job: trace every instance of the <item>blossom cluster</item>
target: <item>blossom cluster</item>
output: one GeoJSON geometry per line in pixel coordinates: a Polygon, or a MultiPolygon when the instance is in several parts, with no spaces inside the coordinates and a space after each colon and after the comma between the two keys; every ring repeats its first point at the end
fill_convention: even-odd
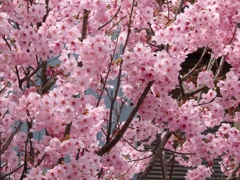
{"type": "Polygon", "coordinates": [[[156,153],[157,148],[149,149],[144,148],[156,141],[166,150],[176,153],[176,160],[182,165],[194,168],[187,173],[186,179],[205,179],[211,176],[210,168],[202,165],[203,159],[211,164],[217,157],[222,157],[221,169],[225,176],[231,175],[235,166],[240,163],[240,132],[229,124],[239,123],[240,83],[239,49],[240,35],[239,25],[240,5],[239,0],[195,1],[184,2],[177,0],[170,1],[110,0],[61,0],[57,1],[51,0],[2,0],[0,4],[0,134],[1,177],[5,175],[15,179],[131,179],[134,174],[143,172],[156,153]],[[188,59],[189,55],[204,48],[209,49],[210,59],[203,63],[193,62],[197,65],[190,68],[188,73],[184,74],[182,64],[188,59]],[[226,74],[223,70],[226,64],[231,67],[226,74]],[[213,133],[206,133],[210,129],[218,129],[213,133]],[[129,108],[130,114],[125,113],[124,108],[129,108]]]}

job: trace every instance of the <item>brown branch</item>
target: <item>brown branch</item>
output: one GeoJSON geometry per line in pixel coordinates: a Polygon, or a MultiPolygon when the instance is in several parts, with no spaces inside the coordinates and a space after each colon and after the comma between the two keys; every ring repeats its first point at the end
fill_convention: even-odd
{"type": "Polygon", "coordinates": [[[4,86],[0,91],[0,94],[4,92],[4,91],[8,86],[9,84],[10,86],[10,82],[7,82],[4,86]]]}
{"type": "MultiPolygon", "coordinates": [[[[223,162],[221,162],[221,164],[224,168],[225,170],[222,172],[225,173],[227,172],[229,174],[230,174],[229,169],[225,166],[223,162]]],[[[223,173],[223,175],[224,175],[224,174],[223,173]]]]}
{"type": "Polygon", "coordinates": [[[208,167],[210,170],[212,174],[212,176],[213,176],[215,180],[218,180],[215,173],[214,172],[213,167],[208,165],[208,167]]]}
{"type": "Polygon", "coordinates": [[[37,164],[33,167],[35,167],[39,166],[42,162],[46,156],[46,153],[44,153],[44,154],[37,164]]]}
{"type": "Polygon", "coordinates": [[[136,0],[133,0],[132,3],[132,5],[129,17],[128,28],[127,35],[125,43],[123,47],[122,54],[124,54],[127,44],[129,40],[129,38],[131,31],[131,25],[133,12],[135,1],[136,0]]]}
{"type": "Polygon", "coordinates": [[[185,99],[185,91],[186,91],[181,79],[181,75],[179,73],[178,78],[179,84],[181,95],[180,97],[183,99],[185,99]]]}
{"type": "Polygon", "coordinates": [[[205,90],[209,88],[205,85],[201,85],[196,88],[197,89],[191,90],[189,91],[184,93],[185,95],[185,97],[189,97],[192,96],[197,93],[203,91],[201,90],[205,90]]]}
{"type": "Polygon", "coordinates": [[[127,144],[135,150],[139,152],[146,152],[146,150],[139,150],[133,146],[130,142],[123,137],[122,137],[125,142],[127,142],[127,144]]]}
{"type": "Polygon", "coordinates": [[[25,76],[24,78],[20,79],[19,71],[18,70],[17,66],[15,66],[15,70],[16,69],[15,71],[19,82],[19,87],[22,91],[22,85],[24,81],[29,80],[30,80],[31,77],[37,73],[37,70],[38,72],[41,68],[43,64],[43,63],[39,64],[38,64],[36,69],[31,72],[33,73],[29,73],[31,74],[25,76]]]}
{"type": "Polygon", "coordinates": [[[216,81],[218,79],[222,72],[225,61],[225,56],[222,56],[221,61],[220,59],[220,64],[215,75],[214,80],[216,81]]]}
{"type": "Polygon", "coordinates": [[[98,30],[100,30],[107,25],[116,17],[119,12],[121,8],[121,6],[120,6],[117,11],[111,19],[97,29],[98,30]]]}
{"type": "Polygon", "coordinates": [[[133,162],[140,161],[146,159],[147,159],[153,156],[155,154],[150,154],[149,156],[137,159],[130,160],[127,162],[133,162]]]}
{"type": "Polygon", "coordinates": [[[105,136],[107,136],[107,135],[103,128],[101,128],[102,131],[105,136]]]}
{"type": "MultiPolygon", "coordinates": [[[[210,102],[199,103],[197,105],[193,105],[193,107],[205,105],[212,103],[216,98],[215,96],[214,98],[209,101],[210,102]]],[[[199,99],[198,103],[199,101],[200,101],[199,99]]]]}
{"type": "Polygon", "coordinates": [[[157,147],[155,152],[148,164],[146,168],[140,176],[139,180],[145,180],[147,176],[152,169],[156,162],[158,157],[162,156],[162,152],[164,147],[171,135],[171,132],[166,132],[166,133],[157,147]]]}
{"type": "Polygon", "coordinates": [[[118,24],[124,19],[128,16],[126,15],[124,16],[120,19],[120,20],[113,24],[113,26],[108,30],[107,34],[109,34],[114,27],[118,24]]]}
{"type": "Polygon", "coordinates": [[[5,117],[9,112],[9,110],[6,110],[2,116],[2,118],[6,118],[5,117]]]}
{"type": "Polygon", "coordinates": [[[45,22],[50,11],[49,6],[49,0],[45,0],[46,8],[46,13],[43,17],[43,22],[45,22]]]}
{"type": "Polygon", "coordinates": [[[37,22],[37,29],[39,29],[42,25],[42,23],[46,22],[46,20],[48,16],[51,9],[49,9],[49,0],[45,0],[45,3],[46,7],[45,5],[46,9],[46,13],[43,17],[42,22],[37,22]]]}
{"type": "Polygon", "coordinates": [[[64,134],[64,138],[65,138],[70,135],[71,130],[72,122],[71,122],[67,124],[65,130],[64,134]]]}
{"type": "MultiPolygon", "coordinates": [[[[33,156],[34,154],[34,150],[33,143],[31,139],[33,139],[33,132],[31,132],[31,130],[33,125],[33,121],[32,118],[30,122],[27,122],[28,126],[28,136],[29,146],[29,150],[30,156],[33,156]]],[[[35,162],[31,161],[32,164],[35,162]]]]}
{"type": "Polygon", "coordinates": [[[171,180],[172,178],[174,166],[175,158],[175,154],[173,154],[171,158],[168,160],[171,160],[171,165],[170,169],[169,178],[171,180]]]}
{"type": "Polygon", "coordinates": [[[83,19],[82,32],[81,41],[82,41],[86,38],[88,25],[88,19],[90,11],[91,10],[88,10],[84,9],[83,12],[83,19]]]}
{"type": "MultiPolygon", "coordinates": [[[[225,61],[226,56],[222,56],[222,58],[221,58],[219,66],[215,75],[214,78],[215,81],[218,80],[218,79],[221,74],[223,70],[223,68],[225,61]]],[[[237,28],[237,25],[234,30],[233,35],[229,43],[230,44],[231,44],[235,36],[237,28]]]]}
{"type": "MultiPolygon", "coordinates": [[[[122,71],[122,63],[123,63],[121,59],[119,70],[117,82],[115,93],[112,99],[111,100],[110,110],[109,117],[108,125],[107,129],[107,133],[106,144],[109,144],[110,140],[112,125],[112,115],[114,106],[119,90],[121,81],[122,71]]],[[[129,18],[128,29],[126,40],[122,51],[122,54],[124,54],[129,38],[131,30],[131,25],[133,10],[135,2],[135,0],[133,0],[130,14],[129,18]]]]}
{"type": "Polygon", "coordinates": [[[40,92],[42,95],[48,92],[50,89],[55,83],[57,79],[57,76],[62,73],[63,73],[63,70],[59,70],[61,71],[56,72],[53,76],[48,79],[47,80],[43,85],[41,89],[41,92],[40,92]]]}
{"type": "MultiPolygon", "coordinates": [[[[111,100],[110,110],[109,117],[108,125],[107,136],[106,144],[109,144],[110,140],[112,124],[112,115],[114,106],[119,90],[121,81],[122,71],[122,63],[123,63],[121,59],[119,70],[117,83],[115,93],[112,99],[111,100]]],[[[126,39],[122,52],[123,55],[126,48],[129,38],[131,30],[131,25],[132,17],[135,1],[136,0],[133,0],[132,3],[131,11],[129,17],[128,30],[126,39]]]]}
{"type": "Polygon", "coordinates": [[[166,170],[167,166],[166,168],[167,165],[165,153],[163,150],[160,150],[161,154],[160,153],[159,157],[161,164],[162,178],[164,180],[168,179],[167,178],[167,168],[166,170]]]}
{"type": "Polygon", "coordinates": [[[162,7],[165,3],[165,0],[155,0],[158,5],[159,5],[160,11],[161,13],[162,11],[162,7]]]}
{"type": "MultiPolygon", "coordinates": [[[[112,125],[112,115],[114,107],[115,102],[119,91],[121,81],[122,71],[122,59],[120,65],[119,69],[118,78],[115,92],[114,96],[111,100],[110,108],[109,119],[108,123],[107,136],[106,143],[108,144],[110,140],[112,125]]],[[[111,62],[110,62],[108,71],[109,71],[105,79],[104,84],[104,88],[106,88],[106,84],[108,76],[110,72],[111,63],[112,63],[114,54],[113,53],[112,59],[111,57],[111,62]]],[[[116,45],[114,51],[115,54],[116,47],[116,45]]]]}
{"type": "Polygon", "coordinates": [[[112,123],[112,115],[114,107],[115,102],[119,91],[121,81],[122,69],[122,59],[121,62],[119,70],[118,78],[115,92],[114,96],[111,100],[110,110],[109,117],[108,126],[107,135],[107,139],[106,143],[108,144],[110,140],[111,131],[112,123]]]}
{"type": "Polygon", "coordinates": [[[154,82],[155,81],[150,81],[147,85],[140,97],[136,105],[132,111],[131,112],[128,118],[125,123],[119,131],[117,135],[107,144],[106,143],[103,147],[102,145],[101,149],[96,153],[100,156],[102,156],[118,143],[118,142],[122,137],[126,131],[136,114],[140,107],[147,95],[150,89],[154,82]]]}
{"type": "MultiPolygon", "coordinates": [[[[102,79],[103,83],[103,86],[99,97],[97,103],[96,107],[98,107],[103,94],[104,90],[106,87],[107,80],[110,73],[111,67],[113,60],[116,50],[119,38],[119,35],[117,38],[113,52],[113,54],[110,58],[110,60],[106,76],[105,77],[104,82],[102,79]]],[[[106,91],[108,92],[107,89],[106,91]]]]}
{"type": "Polygon", "coordinates": [[[115,110],[116,120],[117,125],[120,121],[120,118],[122,113],[125,106],[125,104],[127,101],[127,99],[126,99],[122,101],[121,100],[121,104],[119,108],[115,110]]]}
{"type": "Polygon", "coordinates": [[[233,35],[229,43],[229,44],[233,44],[232,43],[236,34],[237,28],[238,30],[238,25],[236,24],[233,34],[233,35]]]}
{"type": "Polygon", "coordinates": [[[47,61],[43,61],[42,64],[42,66],[40,78],[42,82],[41,84],[42,86],[41,91],[41,95],[45,94],[47,92],[43,89],[46,89],[44,87],[48,80],[47,75],[47,68],[48,62],[47,61]]]}
{"type": "Polygon", "coordinates": [[[236,174],[240,169],[240,162],[239,164],[235,166],[235,167],[226,180],[234,180],[236,178],[236,174]]]}
{"type": "Polygon", "coordinates": [[[188,155],[195,155],[197,153],[187,153],[179,152],[168,149],[163,148],[163,150],[168,151],[175,154],[188,155]]]}
{"type": "MultiPolygon", "coordinates": [[[[8,173],[1,177],[1,179],[3,179],[12,174],[21,168],[25,165],[25,161],[24,163],[9,173],[8,173]]],[[[26,163],[33,159],[35,156],[39,154],[39,152],[37,152],[37,153],[33,155],[33,156],[28,159],[26,163]]]]}
{"type": "Polygon", "coordinates": [[[29,139],[29,138],[28,136],[25,142],[25,145],[24,156],[23,169],[21,175],[19,179],[22,180],[23,180],[24,177],[25,179],[25,175],[27,172],[27,165],[28,159],[27,158],[28,156],[27,147],[29,139]]]}
{"type": "Polygon", "coordinates": [[[182,77],[181,76],[181,81],[182,81],[186,80],[189,76],[193,74],[197,67],[199,66],[203,59],[208,50],[208,47],[205,47],[201,56],[196,64],[187,74],[182,77]]]}
{"type": "Polygon", "coordinates": [[[181,12],[184,1],[185,0],[181,0],[178,7],[174,17],[174,22],[176,19],[178,14],[181,12]]]}
{"type": "Polygon", "coordinates": [[[15,132],[12,132],[6,143],[5,143],[3,147],[0,151],[0,155],[2,155],[8,147],[13,139],[14,137],[17,133],[23,123],[21,121],[20,123],[16,128],[14,131],[15,132]]]}
{"type": "Polygon", "coordinates": [[[8,47],[10,50],[11,51],[12,51],[11,47],[6,38],[5,35],[2,35],[3,39],[6,43],[8,47]]]}
{"type": "MultiPolygon", "coordinates": [[[[215,75],[214,80],[216,81],[219,77],[221,74],[223,70],[223,68],[225,61],[226,56],[222,56],[221,61],[220,59],[220,64],[215,75]]],[[[229,43],[229,44],[233,44],[232,43],[236,34],[237,26],[238,25],[236,25],[231,39],[229,43]]]]}
{"type": "MultiPolygon", "coordinates": [[[[71,122],[67,124],[66,125],[64,135],[63,140],[65,140],[69,139],[72,125],[72,122],[71,122]]],[[[60,157],[57,162],[59,164],[61,164],[64,160],[64,158],[62,157],[60,157]]],[[[78,153],[77,156],[79,156],[78,153]]]]}

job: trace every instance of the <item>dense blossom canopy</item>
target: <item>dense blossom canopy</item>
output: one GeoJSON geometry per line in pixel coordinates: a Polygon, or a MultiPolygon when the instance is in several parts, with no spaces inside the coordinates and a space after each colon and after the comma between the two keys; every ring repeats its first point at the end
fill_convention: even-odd
{"type": "MultiPolygon", "coordinates": [[[[239,104],[240,100],[240,0],[94,0],[1,0],[0,5],[0,149],[0,178],[25,179],[131,179],[134,174],[142,172],[142,180],[146,176],[158,156],[164,158],[162,151],[169,151],[180,164],[192,168],[186,175],[186,179],[204,179],[212,175],[212,161],[221,156],[221,169],[224,175],[230,178],[240,175],[240,133],[232,124],[240,122],[239,104]],[[202,55],[190,62],[191,66],[186,73],[182,68],[189,56],[199,50],[202,55]],[[146,149],[154,141],[158,142],[154,148],[146,149]],[[208,162],[208,166],[202,165],[203,160],[208,162]],[[206,132],[215,129],[214,133],[206,132]],[[42,138],[36,137],[43,133],[42,138]],[[129,112],[123,109],[129,108],[129,112]]],[[[163,159],[162,164],[167,165],[163,159]]]]}

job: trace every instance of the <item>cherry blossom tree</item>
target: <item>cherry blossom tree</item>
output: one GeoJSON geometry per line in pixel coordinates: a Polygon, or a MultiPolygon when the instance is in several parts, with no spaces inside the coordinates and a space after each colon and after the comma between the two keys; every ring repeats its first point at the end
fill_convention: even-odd
{"type": "Polygon", "coordinates": [[[172,166],[174,161],[191,168],[186,175],[186,179],[205,179],[213,175],[212,161],[220,156],[221,171],[229,180],[240,176],[240,132],[232,125],[240,122],[239,104],[240,100],[240,28],[240,0],[232,0],[113,0],[0,0],[0,138],[0,179],[131,179],[134,174],[141,173],[140,178],[144,180],[155,164],[157,157],[161,159],[162,178],[167,180],[167,166],[172,166]],[[197,51],[202,53],[198,59],[191,60],[191,66],[184,72],[183,67],[189,56],[197,51]],[[40,139],[34,136],[40,132],[44,134],[40,139]],[[166,159],[165,152],[171,153],[170,159],[166,159]],[[216,129],[215,133],[207,133],[208,129],[216,129]],[[152,148],[145,148],[154,142],[156,145],[152,148]],[[202,165],[202,161],[208,161],[208,166],[202,165]],[[27,132],[21,130],[24,125],[27,132]],[[124,111],[128,107],[129,113],[124,111]]]}

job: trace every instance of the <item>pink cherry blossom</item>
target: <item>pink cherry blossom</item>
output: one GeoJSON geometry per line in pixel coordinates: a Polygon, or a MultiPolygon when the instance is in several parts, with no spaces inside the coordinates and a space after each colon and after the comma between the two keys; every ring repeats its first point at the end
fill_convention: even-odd
{"type": "Polygon", "coordinates": [[[173,154],[178,164],[190,168],[184,178],[189,179],[206,179],[212,176],[213,163],[219,156],[222,174],[226,176],[239,176],[240,150],[240,132],[235,124],[239,123],[240,83],[239,45],[240,40],[239,19],[240,4],[238,0],[198,1],[187,1],[175,0],[171,1],[107,0],[82,1],[78,0],[56,1],[15,0],[11,1],[3,0],[0,5],[0,135],[1,175],[14,179],[130,179],[137,173],[144,180],[158,157],[162,158],[161,167],[167,169],[163,154],[168,151],[173,154]],[[202,164],[208,161],[208,168],[202,164]]]}

